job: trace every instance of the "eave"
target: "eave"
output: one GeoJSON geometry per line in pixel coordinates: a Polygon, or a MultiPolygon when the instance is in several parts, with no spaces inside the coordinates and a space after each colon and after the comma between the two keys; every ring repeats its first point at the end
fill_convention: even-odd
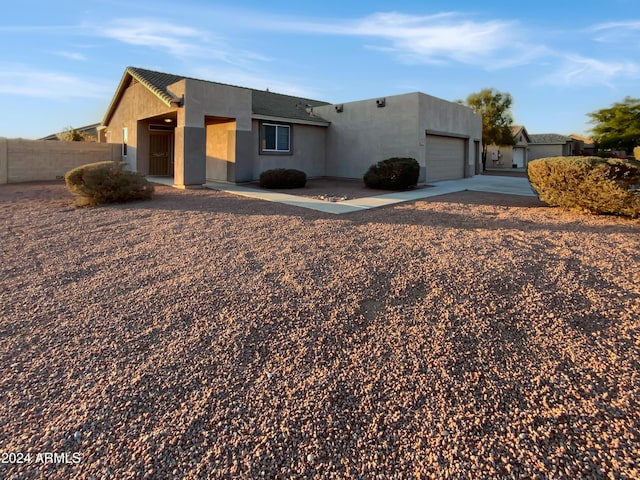
{"type": "Polygon", "coordinates": [[[132,79],[136,80],[143,85],[161,101],[165,105],[169,107],[181,105],[182,99],[173,96],[159,89],[150,83],[143,77],[137,74],[131,67],[127,67],[124,73],[113,98],[108,108],[101,125],[107,125],[110,121],[114,113],[116,108],[121,100],[132,79]]]}
{"type": "Polygon", "coordinates": [[[287,118],[257,114],[252,114],[252,119],[268,121],[283,122],[295,124],[311,125],[318,126],[323,126],[328,127],[330,124],[330,122],[323,120],[305,120],[301,119],[287,118]]]}

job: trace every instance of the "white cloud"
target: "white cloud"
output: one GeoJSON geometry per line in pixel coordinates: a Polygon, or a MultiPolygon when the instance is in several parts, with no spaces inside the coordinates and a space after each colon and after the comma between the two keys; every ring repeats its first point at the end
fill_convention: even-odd
{"type": "Polygon", "coordinates": [[[418,63],[444,63],[452,61],[473,65],[486,64],[488,59],[495,58],[508,65],[519,64],[529,61],[536,48],[525,44],[519,37],[522,31],[517,22],[501,20],[475,21],[460,13],[448,12],[431,15],[411,15],[394,12],[376,13],[359,19],[312,22],[297,20],[289,18],[270,18],[260,23],[251,23],[258,29],[314,34],[367,37],[384,40],[384,44],[378,45],[367,43],[366,47],[393,54],[405,62],[418,63]]]}
{"type": "Polygon", "coordinates": [[[565,55],[563,63],[558,70],[553,73],[542,78],[540,83],[569,86],[571,85],[586,86],[602,85],[613,88],[617,80],[637,79],[640,78],[640,64],[633,62],[606,62],[578,55],[565,55]]]}
{"type": "Polygon", "coordinates": [[[619,30],[640,30],[640,20],[633,20],[635,21],[617,22],[609,22],[597,25],[591,28],[594,31],[601,31],[614,29],[619,30]]]}
{"type": "Polygon", "coordinates": [[[55,55],[77,61],[86,61],[87,57],[81,53],[73,52],[61,51],[57,51],[59,52],[54,52],[55,55]]]}
{"type": "Polygon", "coordinates": [[[397,53],[408,59],[430,62],[449,58],[464,63],[478,63],[480,57],[484,57],[503,48],[510,39],[511,24],[507,22],[495,21],[480,23],[461,19],[452,13],[434,16],[422,16],[418,17],[395,13],[375,14],[359,22],[353,33],[359,35],[376,36],[388,39],[397,53]]]}
{"type": "Polygon", "coordinates": [[[593,27],[589,30],[596,33],[595,41],[602,43],[615,43],[629,47],[637,47],[640,43],[640,21],[628,21],[626,22],[612,22],[600,24],[593,27]]]}
{"type": "Polygon", "coordinates": [[[55,72],[34,70],[19,66],[8,66],[0,65],[0,93],[21,96],[53,98],[106,98],[112,91],[113,87],[76,77],[55,72]]]}
{"type": "Polygon", "coordinates": [[[210,34],[197,28],[187,27],[157,19],[149,18],[133,18],[131,19],[116,19],[105,26],[95,27],[98,35],[116,40],[123,43],[163,50],[175,57],[182,58],[188,57],[220,60],[230,63],[242,64],[248,61],[267,60],[263,56],[250,52],[236,49],[229,47],[221,40],[212,38],[210,34]]]}

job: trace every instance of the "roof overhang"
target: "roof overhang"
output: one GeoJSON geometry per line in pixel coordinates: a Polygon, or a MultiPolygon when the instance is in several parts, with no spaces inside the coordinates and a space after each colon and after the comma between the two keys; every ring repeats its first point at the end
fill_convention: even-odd
{"type": "Polygon", "coordinates": [[[307,125],[320,126],[327,127],[332,123],[325,120],[318,119],[316,120],[310,119],[299,119],[278,117],[258,114],[252,114],[252,119],[268,121],[282,122],[289,123],[307,125]]]}
{"type": "Polygon", "coordinates": [[[127,68],[124,73],[118,86],[115,94],[108,108],[101,125],[107,125],[111,119],[128,86],[133,78],[143,85],[159,99],[164,104],[169,107],[180,107],[183,103],[183,99],[171,95],[161,91],[149,83],[144,78],[139,75],[132,68],[127,68]]]}

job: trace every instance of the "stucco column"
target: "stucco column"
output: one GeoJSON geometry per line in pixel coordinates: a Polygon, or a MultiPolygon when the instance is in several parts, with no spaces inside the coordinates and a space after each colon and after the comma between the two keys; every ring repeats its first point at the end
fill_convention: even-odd
{"type": "MultiPolygon", "coordinates": [[[[238,130],[235,132],[235,162],[233,165],[233,171],[229,173],[229,180],[233,182],[247,182],[251,181],[253,176],[252,153],[254,150],[253,140],[251,131],[242,130],[238,130]]],[[[257,145],[255,145],[255,149],[257,149],[257,145]]]]}
{"type": "Polygon", "coordinates": [[[0,184],[8,184],[8,140],[5,138],[0,138],[0,184]]]}
{"type": "Polygon", "coordinates": [[[175,130],[174,173],[174,186],[181,188],[196,188],[202,186],[206,181],[206,131],[204,127],[182,126],[177,126],[175,130]]]}

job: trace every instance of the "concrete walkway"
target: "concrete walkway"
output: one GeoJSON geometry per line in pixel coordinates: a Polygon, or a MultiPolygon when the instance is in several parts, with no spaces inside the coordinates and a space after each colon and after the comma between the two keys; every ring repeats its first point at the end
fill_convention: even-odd
{"type": "MultiPolygon", "coordinates": [[[[430,187],[417,190],[411,190],[403,192],[396,192],[338,202],[331,202],[289,194],[267,191],[240,185],[212,182],[205,183],[205,187],[211,189],[251,198],[280,203],[335,214],[349,213],[441,195],[463,191],[475,191],[536,197],[536,193],[532,190],[527,178],[489,175],[477,175],[470,178],[429,183],[430,187]]],[[[148,176],[148,181],[173,187],[173,178],[148,176]]]]}
{"type": "Polygon", "coordinates": [[[288,194],[261,190],[239,185],[208,182],[205,187],[212,189],[251,198],[281,203],[294,206],[311,209],[327,213],[338,214],[348,213],[410,201],[467,190],[525,196],[537,196],[530,186],[528,179],[516,177],[488,176],[478,175],[470,178],[430,183],[431,187],[422,189],[391,193],[338,202],[332,202],[288,194]]]}

